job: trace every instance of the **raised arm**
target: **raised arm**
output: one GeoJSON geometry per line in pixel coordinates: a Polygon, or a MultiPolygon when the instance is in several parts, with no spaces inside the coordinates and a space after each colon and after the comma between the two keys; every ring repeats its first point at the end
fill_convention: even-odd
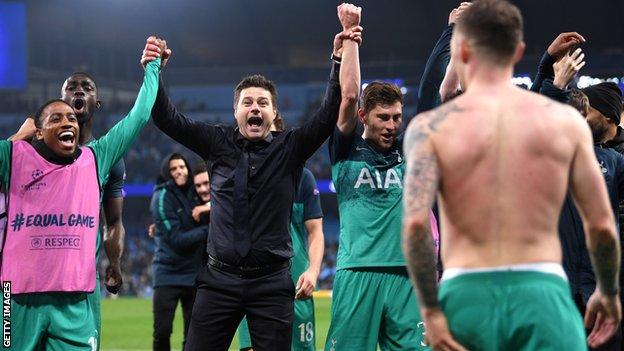
{"type": "Polygon", "coordinates": [[[334,56],[341,56],[341,64],[339,77],[341,90],[341,100],[338,118],[337,127],[342,134],[349,134],[354,130],[357,123],[357,103],[361,81],[359,61],[359,45],[357,41],[346,36],[351,32],[359,33],[361,43],[361,27],[359,27],[361,16],[361,8],[348,4],[343,4],[338,7],[338,16],[343,27],[343,32],[338,34],[334,41],[334,56]]]}
{"type": "MultiPolygon", "coordinates": [[[[323,101],[320,108],[299,128],[295,132],[295,152],[297,164],[299,165],[304,162],[317,150],[336,128],[342,99],[339,78],[339,73],[341,70],[341,63],[334,61],[332,69],[323,101]]],[[[350,15],[345,17],[350,20],[354,20],[352,16],[354,12],[359,13],[360,10],[352,5],[346,5],[339,6],[339,14],[343,6],[351,10],[350,15]]],[[[354,60],[358,59],[358,55],[347,55],[346,60],[354,60]]],[[[350,81],[353,87],[354,79],[347,74],[343,79],[350,81]]],[[[352,61],[353,67],[344,72],[353,72],[357,66],[352,61]]],[[[344,27],[356,27],[356,25],[343,24],[344,27]]],[[[353,39],[356,40],[354,35],[350,35],[353,39]]],[[[359,23],[359,17],[356,22],[359,23]]],[[[350,66],[351,62],[346,64],[350,66]]]]}
{"type": "Polygon", "coordinates": [[[537,74],[534,78],[531,90],[535,92],[540,92],[543,81],[548,78],[553,79],[554,75],[553,64],[569,52],[573,46],[585,42],[585,39],[579,34],[575,32],[560,33],[549,46],[540,61],[537,74]]]}
{"type": "Polygon", "coordinates": [[[407,267],[415,286],[426,331],[426,337],[432,349],[447,349],[460,350],[464,349],[451,336],[446,319],[441,310],[437,296],[436,264],[435,249],[431,231],[431,226],[429,214],[439,188],[440,174],[437,158],[432,139],[437,130],[439,125],[447,116],[447,108],[439,108],[423,115],[418,116],[412,120],[407,130],[404,141],[404,151],[406,158],[406,170],[404,190],[403,240],[403,248],[407,263],[407,267]]]}
{"type": "Polygon", "coordinates": [[[617,328],[621,318],[621,309],[619,297],[619,283],[618,278],[620,263],[620,251],[613,212],[610,204],[605,182],[600,170],[593,148],[591,133],[586,123],[577,112],[570,108],[567,112],[575,116],[572,136],[578,140],[570,174],[570,189],[582,219],[586,237],[587,246],[596,277],[597,287],[594,293],[588,302],[585,317],[586,328],[594,327],[588,338],[589,346],[594,347],[608,340],[617,328]]]}
{"type": "Polygon", "coordinates": [[[134,105],[126,117],[121,120],[99,139],[93,142],[91,146],[96,155],[101,183],[107,177],[111,167],[119,161],[132,144],[143,128],[149,120],[151,111],[155,100],[158,87],[158,76],[160,68],[160,58],[147,64],[143,82],[138,94],[134,105]]]}
{"type": "Polygon", "coordinates": [[[30,142],[35,134],[36,128],[33,117],[28,116],[19,129],[16,134],[13,135],[8,139],[12,141],[17,140],[22,140],[30,142]]]}
{"type": "MultiPolygon", "coordinates": [[[[158,128],[174,140],[188,148],[205,159],[207,159],[215,142],[215,138],[219,136],[218,128],[201,121],[195,121],[181,114],[170,100],[165,89],[162,77],[159,80],[158,90],[154,106],[151,112],[154,123],[158,128]]],[[[163,53],[163,67],[172,55],[171,49],[167,48],[166,41],[153,37],[148,37],[141,61],[143,65],[158,57],[163,53]],[[160,48],[157,44],[163,42],[165,50],[160,48]]]]}
{"type": "Polygon", "coordinates": [[[574,52],[565,55],[553,64],[554,77],[544,79],[539,92],[542,94],[562,103],[568,103],[570,99],[571,91],[568,87],[574,77],[585,64],[584,58],[585,56],[580,48],[577,48],[574,52]]]}
{"type": "Polygon", "coordinates": [[[448,25],[443,31],[440,37],[436,43],[426,63],[420,82],[418,90],[418,96],[417,113],[421,113],[432,109],[440,105],[442,100],[440,93],[450,60],[451,56],[450,51],[450,42],[455,24],[462,14],[472,4],[468,2],[462,2],[458,7],[453,9],[449,15],[448,25]]]}
{"type": "Polygon", "coordinates": [[[451,60],[446,68],[446,72],[443,79],[439,90],[440,102],[444,103],[448,101],[452,98],[458,95],[458,92],[462,90],[460,79],[455,67],[455,63],[451,54],[451,60]]]}

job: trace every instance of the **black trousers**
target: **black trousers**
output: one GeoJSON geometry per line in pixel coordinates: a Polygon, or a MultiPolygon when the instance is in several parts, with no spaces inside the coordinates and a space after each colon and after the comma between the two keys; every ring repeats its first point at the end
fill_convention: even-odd
{"type": "Polygon", "coordinates": [[[160,286],[154,288],[153,305],[153,315],[154,319],[153,332],[153,351],[170,351],[170,337],[176,308],[179,300],[181,302],[184,325],[184,336],[182,348],[184,347],[191,317],[191,313],[196,290],[195,287],[185,286],[160,286]]]}
{"type": "Polygon", "coordinates": [[[246,278],[219,270],[211,266],[206,266],[200,273],[198,277],[198,287],[185,349],[187,351],[224,351],[228,349],[238,326],[243,316],[247,315],[252,344],[255,351],[290,351],[291,347],[294,300],[295,287],[290,276],[290,272],[288,267],[260,277],[252,278],[246,278]]]}

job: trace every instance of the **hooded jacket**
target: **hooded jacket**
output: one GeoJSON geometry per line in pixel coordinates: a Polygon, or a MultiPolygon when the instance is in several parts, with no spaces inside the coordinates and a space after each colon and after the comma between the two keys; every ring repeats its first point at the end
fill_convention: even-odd
{"type": "MultiPolygon", "coordinates": [[[[160,182],[155,187],[151,202],[150,209],[156,228],[156,249],[153,261],[153,286],[194,286],[196,277],[202,265],[203,255],[208,234],[208,225],[195,222],[192,217],[192,210],[199,202],[189,177],[187,184],[181,187],[176,185],[169,172],[170,155],[164,161],[162,166],[160,182]]],[[[187,166],[188,162],[184,159],[187,166]]]]}

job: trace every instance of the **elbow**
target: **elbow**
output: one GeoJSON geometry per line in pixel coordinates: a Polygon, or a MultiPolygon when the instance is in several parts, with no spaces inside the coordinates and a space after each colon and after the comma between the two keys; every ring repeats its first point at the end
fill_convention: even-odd
{"type": "Polygon", "coordinates": [[[421,216],[419,217],[412,217],[405,219],[403,224],[404,230],[403,229],[405,239],[412,236],[417,233],[430,230],[430,220],[428,216],[425,217],[421,216]]]}
{"type": "Polygon", "coordinates": [[[452,94],[451,90],[446,87],[442,86],[439,90],[438,92],[440,97],[440,101],[443,103],[447,101],[452,94]]]}
{"type": "Polygon", "coordinates": [[[358,95],[357,90],[351,89],[344,89],[341,93],[341,99],[343,104],[355,105],[357,103],[358,95]]]}
{"type": "Polygon", "coordinates": [[[609,244],[618,245],[618,236],[616,230],[615,222],[613,216],[606,216],[602,220],[589,223],[587,231],[588,233],[588,241],[593,244],[609,244]]]}

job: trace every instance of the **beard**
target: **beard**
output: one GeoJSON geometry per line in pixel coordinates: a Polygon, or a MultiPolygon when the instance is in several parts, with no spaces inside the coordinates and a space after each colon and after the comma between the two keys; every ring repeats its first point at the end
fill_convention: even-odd
{"type": "Polygon", "coordinates": [[[589,126],[591,130],[594,142],[595,143],[602,143],[609,129],[608,126],[601,123],[600,122],[588,121],[589,126]]]}

